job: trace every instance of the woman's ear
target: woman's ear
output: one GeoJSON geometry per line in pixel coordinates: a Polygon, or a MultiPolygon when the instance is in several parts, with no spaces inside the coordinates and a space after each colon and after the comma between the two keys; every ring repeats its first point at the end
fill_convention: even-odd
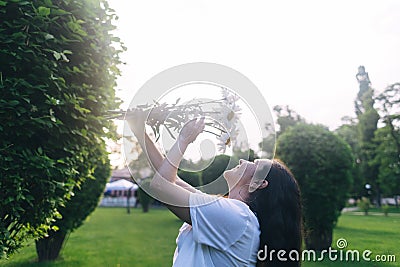
{"type": "Polygon", "coordinates": [[[268,185],[268,181],[266,180],[262,180],[264,181],[260,184],[259,185],[253,182],[254,183],[250,184],[249,189],[250,192],[254,192],[256,190],[266,188],[268,185]]]}
{"type": "Polygon", "coordinates": [[[268,182],[267,180],[263,180],[262,184],[258,187],[258,189],[262,189],[267,187],[269,183],[268,182]]]}

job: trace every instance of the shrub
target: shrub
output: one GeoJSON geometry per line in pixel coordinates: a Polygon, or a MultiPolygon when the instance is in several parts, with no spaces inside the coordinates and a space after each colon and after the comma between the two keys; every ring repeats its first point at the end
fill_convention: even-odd
{"type": "Polygon", "coordinates": [[[52,221],[60,216],[59,209],[70,199],[74,189],[93,175],[96,165],[89,159],[95,152],[106,153],[103,149],[105,145],[102,138],[112,133],[113,125],[103,116],[106,111],[117,107],[114,91],[115,79],[118,74],[119,52],[111,43],[119,41],[108,32],[114,28],[111,23],[114,16],[104,0],[41,0],[35,1],[14,0],[0,2],[0,119],[1,123],[0,128],[0,256],[9,255],[19,248],[26,238],[43,236],[50,229],[52,221]]]}
{"type": "Polygon", "coordinates": [[[368,215],[368,212],[371,207],[371,204],[369,198],[363,197],[362,198],[358,200],[357,205],[360,210],[364,212],[365,215],[368,215]]]}
{"type": "Polygon", "coordinates": [[[388,216],[389,211],[390,207],[388,204],[384,204],[383,206],[382,204],[382,211],[383,211],[385,216],[388,216]]]}
{"type": "Polygon", "coordinates": [[[307,249],[319,250],[319,251],[330,248],[332,240],[332,231],[345,204],[352,179],[351,174],[353,160],[349,145],[337,136],[321,126],[313,125],[299,124],[289,128],[278,138],[277,147],[277,156],[286,163],[291,170],[298,181],[301,190],[304,222],[304,226],[306,234],[305,239],[307,249]]]}

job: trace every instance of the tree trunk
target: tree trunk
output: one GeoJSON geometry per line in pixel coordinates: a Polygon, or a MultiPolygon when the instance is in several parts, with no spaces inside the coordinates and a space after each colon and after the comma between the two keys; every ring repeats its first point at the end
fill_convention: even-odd
{"type": "Polygon", "coordinates": [[[376,191],[376,195],[377,205],[379,207],[381,207],[381,199],[382,201],[381,197],[382,199],[380,185],[378,184],[375,186],[377,187],[376,191]]]}
{"type": "Polygon", "coordinates": [[[66,233],[61,231],[50,231],[48,237],[43,238],[36,241],[36,250],[38,257],[38,261],[40,262],[49,261],[53,261],[57,259],[62,248],[66,235],[66,233]]]}
{"type": "Polygon", "coordinates": [[[147,213],[149,210],[150,203],[143,203],[142,201],[142,211],[145,213],[147,213]]]}
{"type": "Polygon", "coordinates": [[[308,233],[305,238],[306,246],[307,250],[312,250],[319,251],[326,250],[331,246],[332,242],[332,230],[313,230],[308,233]]]}

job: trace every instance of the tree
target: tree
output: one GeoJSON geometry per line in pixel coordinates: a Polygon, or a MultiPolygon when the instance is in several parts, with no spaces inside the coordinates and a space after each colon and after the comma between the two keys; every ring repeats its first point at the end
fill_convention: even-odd
{"type": "Polygon", "coordinates": [[[100,148],[105,146],[102,137],[112,135],[113,124],[104,117],[106,111],[118,107],[114,94],[115,79],[118,74],[119,50],[111,44],[119,41],[108,32],[114,28],[111,23],[114,16],[105,1],[50,0],[28,1],[13,1],[0,1],[0,63],[0,119],[2,123],[0,127],[0,177],[0,245],[0,256],[9,255],[19,248],[26,238],[44,236],[51,226],[51,222],[60,215],[59,210],[73,194],[74,188],[92,176],[96,166],[90,161],[90,157],[100,148]]]}
{"type": "Polygon", "coordinates": [[[351,172],[353,164],[353,160],[351,150],[348,144],[336,135],[332,133],[324,127],[316,125],[298,124],[285,131],[278,139],[277,146],[277,156],[286,163],[291,170],[298,181],[301,190],[305,232],[306,248],[320,251],[329,247],[332,241],[332,230],[335,225],[347,198],[348,190],[352,181],[351,172]]]}
{"type": "Polygon", "coordinates": [[[356,76],[359,86],[359,90],[355,102],[355,112],[357,116],[358,124],[357,123],[358,148],[360,148],[356,151],[357,165],[359,175],[364,184],[372,184],[373,191],[375,191],[378,205],[380,205],[380,185],[378,179],[378,172],[379,166],[376,165],[374,160],[375,154],[375,143],[373,142],[374,134],[377,129],[377,124],[380,116],[374,107],[375,102],[374,97],[374,91],[371,87],[371,82],[364,66],[359,66],[356,76]]]}
{"type": "Polygon", "coordinates": [[[211,163],[209,163],[209,159],[195,163],[190,163],[188,162],[184,163],[185,169],[178,169],[178,174],[181,179],[195,187],[199,187],[201,191],[204,190],[208,193],[213,194],[224,194],[228,192],[228,188],[225,179],[222,178],[223,173],[226,169],[233,168],[238,163],[238,159],[234,157],[232,158],[226,155],[218,155],[214,158],[213,158],[211,163]],[[200,171],[188,171],[188,169],[197,169],[200,171]]]}
{"type": "Polygon", "coordinates": [[[370,88],[371,82],[369,77],[368,72],[365,71],[365,67],[363,66],[359,66],[358,69],[358,73],[356,74],[356,78],[359,84],[359,91],[357,95],[357,97],[355,101],[355,112],[357,116],[358,116],[364,112],[365,108],[364,104],[363,103],[363,97],[366,92],[371,89],[370,88]]]}
{"type": "Polygon", "coordinates": [[[292,126],[294,126],[298,124],[299,123],[305,123],[305,122],[304,118],[303,118],[288,106],[281,106],[277,105],[272,109],[276,112],[277,118],[277,123],[279,126],[279,130],[277,134],[278,136],[283,133],[292,126]]]}
{"type": "Polygon", "coordinates": [[[334,132],[350,145],[352,152],[354,156],[354,164],[355,168],[353,168],[352,172],[353,182],[352,186],[350,190],[350,196],[356,198],[354,199],[359,199],[363,196],[365,196],[365,191],[364,184],[365,186],[365,181],[361,175],[360,175],[358,166],[356,166],[360,163],[360,159],[357,156],[360,150],[358,139],[358,125],[356,119],[348,117],[344,117],[342,120],[343,124],[334,132]]]}
{"type": "Polygon", "coordinates": [[[374,141],[378,144],[376,148],[376,151],[374,160],[374,164],[379,166],[379,170],[378,181],[381,186],[382,193],[388,196],[394,196],[398,207],[397,197],[400,193],[400,168],[399,155],[397,149],[395,140],[393,140],[392,131],[390,126],[386,125],[385,127],[379,128],[376,132],[374,141]]]}
{"type": "Polygon", "coordinates": [[[191,185],[191,186],[196,187],[200,187],[204,185],[204,183],[202,180],[202,175],[201,171],[191,171],[183,169],[178,169],[178,176],[183,180],[191,185]]]}
{"type": "MultiPolygon", "coordinates": [[[[276,138],[278,138],[280,134],[284,133],[288,129],[293,126],[297,125],[299,123],[305,123],[305,119],[303,118],[288,106],[276,105],[273,109],[277,117],[277,123],[280,129],[274,134],[270,134],[266,137],[258,144],[261,151],[267,158],[272,158],[274,155],[276,142],[276,138]]],[[[270,125],[266,125],[267,132],[270,132],[275,129],[270,125]]]]}
{"type": "Polygon", "coordinates": [[[387,126],[396,151],[398,156],[394,160],[398,162],[400,159],[400,116],[399,112],[400,104],[400,83],[396,83],[387,87],[376,99],[376,101],[379,105],[379,109],[383,123],[387,126]]]}
{"type": "Polygon", "coordinates": [[[253,161],[258,158],[253,149],[243,150],[239,148],[233,148],[233,156],[223,155],[218,155],[209,162],[210,159],[200,161],[196,163],[190,162],[185,162],[181,163],[180,168],[184,165],[185,169],[179,169],[178,172],[179,177],[185,181],[195,187],[199,187],[202,190],[210,194],[226,194],[229,190],[225,179],[222,177],[224,172],[228,169],[234,168],[239,162],[239,159],[243,159],[253,161]],[[186,169],[196,169],[200,171],[189,171],[186,169]]]}
{"type": "Polygon", "coordinates": [[[374,163],[376,145],[373,141],[379,118],[380,118],[378,113],[374,107],[374,92],[372,88],[370,88],[358,96],[361,108],[358,114],[358,135],[359,149],[357,157],[359,160],[359,171],[360,175],[365,182],[366,183],[372,184],[373,188],[375,192],[378,205],[380,205],[381,194],[380,193],[380,184],[378,178],[378,174],[379,166],[374,163]]]}
{"type": "Polygon", "coordinates": [[[398,206],[397,198],[396,195],[400,194],[400,178],[399,180],[400,172],[400,116],[399,112],[400,104],[400,83],[395,83],[390,85],[380,94],[376,98],[376,100],[382,121],[386,125],[375,132],[375,141],[377,144],[375,159],[379,167],[379,173],[378,180],[385,194],[395,196],[396,204],[398,206]]]}

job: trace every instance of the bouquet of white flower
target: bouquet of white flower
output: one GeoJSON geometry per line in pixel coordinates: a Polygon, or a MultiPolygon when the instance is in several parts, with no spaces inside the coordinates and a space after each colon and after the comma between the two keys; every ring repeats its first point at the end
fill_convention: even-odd
{"type": "Polygon", "coordinates": [[[221,88],[222,98],[214,100],[194,99],[183,104],[180,104],[180,99],[177,99],[175,103],[171,104],[155,102],[152,104],[141,105],[126,111],[120,110],[109,111],[109,119],[124,119],[134,117],[134,109],[140,109],[150,112],[145,123],[152,128],[157,140],[160,136],[160,127],[163,126],[172,138],[176,138],[172,131],[179,132],[187,121],[196,117],[203,116],[206,118],[206,127],[204,131],[215,135],[219,141],[218,144],[219,151],[225,152],[226,146],[230,146],[237,135],[237,129],[236,124],[238,123],[241,109],[237,103],[239,96],[225,88],[221,88]]]}

